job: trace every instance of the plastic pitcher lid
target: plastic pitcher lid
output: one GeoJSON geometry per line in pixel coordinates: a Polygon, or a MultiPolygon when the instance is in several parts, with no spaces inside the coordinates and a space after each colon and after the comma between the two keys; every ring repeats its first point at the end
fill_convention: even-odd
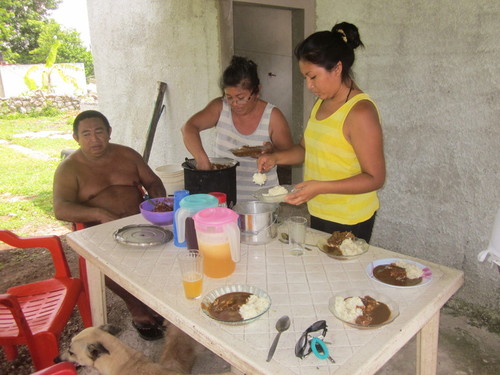
{"type": "Polygon", "coordinates": [[[180,207],[185,209],[189,211],[198,211],[202,209],[210,207],[214,207],[218,205],[218,199],[212,195],[206,194],[193,194],[185,197],[180,201],[180,207]]]}
{"type": "Polygon", "coordinates": [[[218,199],[219,203],[219,204],[226,203],[227,199],[227,197],[226,193],[220,192],[211,192],[207,194],[209,194],[214,196],[218,199]]]}
{"type": "Polygon", "coordinates": [[[193,216],[193,218],[196,224],[200,224],[206,226],[208,225],[213,226],[221,226],[238,220],[239,216],[236,212],[228,208],[222,207],[209,207],[211,208],[206,208],[199,211],[193,216]]]}

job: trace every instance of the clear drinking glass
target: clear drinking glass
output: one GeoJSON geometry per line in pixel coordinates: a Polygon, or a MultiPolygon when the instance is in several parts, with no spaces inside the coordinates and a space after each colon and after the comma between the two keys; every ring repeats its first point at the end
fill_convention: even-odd
{"type": "Polygon", "coordinates": [[[302,216],[292,216],[287,219],[288,234],[290,250],[291,254],[297,256],[303,255],[304,250],[303,247],[305,242],[305,238],[307,225],[307,219],[302,216]]]}
{"type": "Polygon", "coordinates": [[[196,299],[200,297],[202,293],[203,279],[203,258],[202,253],[190,251],[181,253],[178,257],[181,273],[184,290],[186,298],[191,299],[196,299]]]}

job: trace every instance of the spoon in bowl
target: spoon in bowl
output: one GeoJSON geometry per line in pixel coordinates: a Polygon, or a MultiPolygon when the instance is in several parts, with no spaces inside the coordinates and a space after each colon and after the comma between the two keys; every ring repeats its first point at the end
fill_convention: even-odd
{"type": "Polygon", "coordinates": [[[276,349],[281,333],[287,330],[290,326],[290,319],[287,315],[283,316],[279,319],[278,320],[276,324],[276,329],[278,332],[270,348],[267,359],[266,361],[269,362],[272,358],[276,349]]]}

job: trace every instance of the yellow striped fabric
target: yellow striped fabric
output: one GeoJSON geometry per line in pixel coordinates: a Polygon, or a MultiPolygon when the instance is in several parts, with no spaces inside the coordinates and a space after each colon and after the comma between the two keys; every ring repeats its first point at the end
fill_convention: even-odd
{"type": "MultiPolygon", "coordinates": [[[[313,180],[328,181],[344,179],[361,173],[361,169],[353,148],[345,138],[342,131],[345,119],[354,105],[362,100],[368,100],[373,103],[367,94],[362,93],[353,97],[333,114],[324,120],[316,120],[316,113],[322,101],[318,100],[313,107],[304,135],[306,150],[304,168],[304,181],[313,180]]],[[[330,221],[348,225],[353,225],[368,220],[380,206],[376,191],[367,193],[354,195],[342,194],[320,194],[308,202],[308,208],[311,215],[330,221]]]]}

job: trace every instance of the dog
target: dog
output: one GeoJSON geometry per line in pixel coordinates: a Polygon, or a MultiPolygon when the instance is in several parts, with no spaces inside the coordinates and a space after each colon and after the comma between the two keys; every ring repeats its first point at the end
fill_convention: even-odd
{"type": "MultiPolygon", "coordinates": [[[[61,354],[57,360],[68,361],[81,366],[89,366],[95,368],[103,375],[176,375],[190,373],[196,357],[198,343],[179,329],[173,325],[169,325],[165,339],[166,343],[161,356],[159,363],[154,362],[140,352],[130,347],[115,336],[120,330],[110,325],[104,325],[99,327],[90,327],[85,329],[72,338],[69,349],[61,354]]],[[[229,371],[217,375],[233,375],[229,371]]]]}

